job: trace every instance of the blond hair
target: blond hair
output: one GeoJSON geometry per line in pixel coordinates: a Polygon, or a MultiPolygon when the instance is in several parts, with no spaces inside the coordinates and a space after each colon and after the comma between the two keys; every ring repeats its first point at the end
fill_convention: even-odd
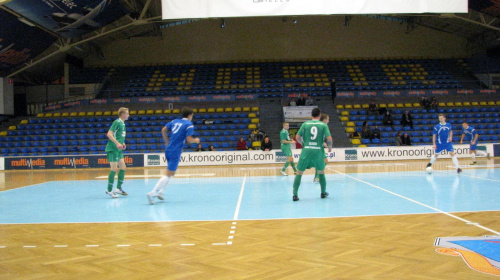
{"type": "Polygon", "coordinates": [[[129,111],[129,109],[124,107],[121,107],[120,109],[119,107],[118,114],[119,117],[127,111],[129,111]]]}

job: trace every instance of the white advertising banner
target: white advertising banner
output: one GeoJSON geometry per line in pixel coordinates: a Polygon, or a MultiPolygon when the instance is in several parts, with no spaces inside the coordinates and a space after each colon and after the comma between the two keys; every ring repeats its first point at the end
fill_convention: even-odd
{"type": "Polygon", "coordinates": [[[357,14],[409,14],[432,13],[468,13],[468,1],[466,0],[390,0],[162,0],[162,19],[224,18],[231,17],[281,16],[298,15],[334,15],[357,14]]]}
{"type": "Polygon", "coordinates": [[[284,106],[283,108],[284,120],[287,122],[299,122],[301,123],[306,121],[311,120],[311,114],[313,109],[317,107],[318,106],[284,106]]]}

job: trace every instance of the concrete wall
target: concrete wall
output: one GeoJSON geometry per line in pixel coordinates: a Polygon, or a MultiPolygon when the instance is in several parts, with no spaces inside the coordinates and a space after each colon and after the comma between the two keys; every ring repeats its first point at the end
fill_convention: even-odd
{"type": "Polygon", "coordinates": [[[344,26],[344,17],[336,16],[318,16],[314,17],[298,17],[295,25],[290,17],[285,23],[281,17],[265,18],[234,18],[226,19],[226,28],[220,28],[220,20],[210,19],[162,29],[163,37],[146,37],[121,40],[108,44],[102,48],[106,61],[91,56],[85,60],[86,66],[115,65],[136,65],[166,63],[210,62],[270,60],[365,58],[421,57],[444,58],[466,55],[465,47],[466,39],[454,35],[422,27],[418,27],[409,34],[406,34],[406,24],[361,16],[353,17],[349,26],[344,26]]]}

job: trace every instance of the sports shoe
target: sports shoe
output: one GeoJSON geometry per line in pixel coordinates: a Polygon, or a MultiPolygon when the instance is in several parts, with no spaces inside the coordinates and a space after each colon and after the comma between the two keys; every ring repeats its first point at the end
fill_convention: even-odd
{"type": "Polygon", "coordinates": [[[322,199],[328,197],[329,193],[327,192],[323,192],[325,193],[321,193],[321,197],[322,199]]]}
{"type": "Polygon", "coordinates": [[[120,196],[116,195],[113,191],[110,192],[106,190],[105,193],[113,198],[117,198],[120,196]]]}
{"type": "Polygon", "coordinates": [[[470,164],[471,165],[476,165],[478,163],[475,161],[470,164]]]}
{"type": "Polygon", "coordinates": [[[118,189],[114,191],[115,194],[126,195],[128,195],[128,193],[122,189],[118,189]]]}
{"type": "Polygon", "coordinates": [[[288,174],[286,172],[282,171],[281,170],[281,174],[284,176],[288,176],[288,174]]]}
{"type": "Polygon", "coordinates": [[[432,165],[433,164],[429,162],[426,167],[431,167],[432,165]]]}
{"type": "Polygon", "coordinates": [[[314,181],[312,182],[319,183],[320,179],[319,181],[319,177],[318,179],[317,177],[312,180],[314,181]]]}
{"type": "Polygon", "coordinates": [[[149,192],[151,193],[149,193],[146,195],[148,200],[151,205],[155,204],[154,203],[154,197],[155,197],[153,193],[149,192]]]}
{"type": "Polygon", "coordinates": [[[295,195],[293,197],[293,201],[298,201],[299,199],[299,197],[295,195]]]}
{"type": "Polygon", "coordinates": [[[459,167],[457,170],[457,173],[461,173],[462,171],[461,167],[460,169],[459,167]]]}
{"type": "Polygon", "coordinates": [[[164,200],[165,199],[163,193],[158,193],[156,197],[161,200],[164,200]]]}

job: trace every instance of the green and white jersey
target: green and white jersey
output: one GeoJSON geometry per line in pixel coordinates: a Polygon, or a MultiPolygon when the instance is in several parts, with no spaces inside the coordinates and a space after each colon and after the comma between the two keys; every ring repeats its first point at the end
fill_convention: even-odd
{"type": "MultiPolygon", "coordinates": [[[[120,118],[117,118],[112,124],[109,130],[112,131],[115,138],[120,144],[123,144],[125,140],[126,135],[126,131],[125,124],[120,118]]],[[[111,151],[120,151],[114,142],[110,140],[109,139],[105,150],[106,152],[111,151]]]]}
{"type": "Polygon", "coordinates": [[[324,139],[329,136],[331,136],[328,126],[324,122],[317,120],[310,120],[312,121],[307,121],[302,124],[297,134],[302,137],[303,141],[303,149],[315,149],[319,150],[323,148],[324,139]]]}
{"type": "Polygon", "coordinates": [[[280,133],[280,137],[281,149],[290,149],[290,143],[283,143],[284,139],[285,141],[289,141],[291,140],[289,135],[289,131],[288,130],[282,129],[282,131],[280,133]]]}

